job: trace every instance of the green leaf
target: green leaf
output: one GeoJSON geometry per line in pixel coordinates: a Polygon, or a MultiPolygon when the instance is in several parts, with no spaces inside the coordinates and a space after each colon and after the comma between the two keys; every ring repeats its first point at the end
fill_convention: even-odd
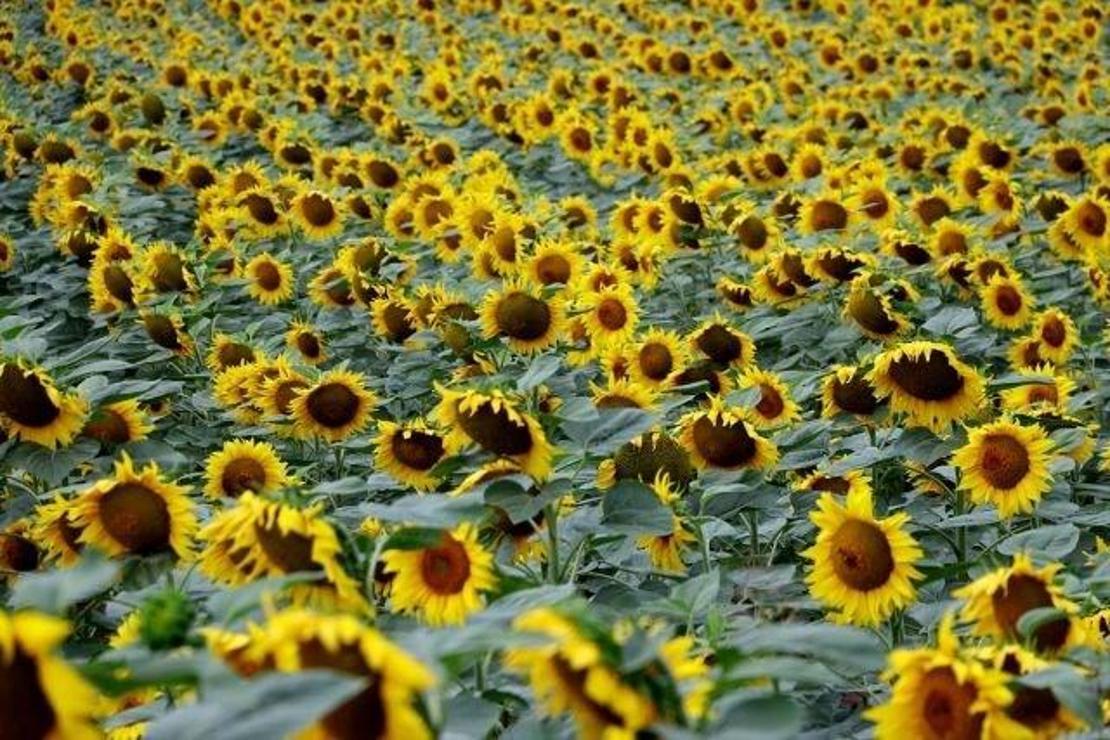
{"type": "Polygon", "coordinates": [[[517,381],[517,389],[521,392],[526,392],[542,384],[560,370],[562,363],[562,356],[555,354],[547,354],[536,357],[530,364],[527,370],[517,381]]]}
{"type": "Polygon", "coordinates": [[[734,646],[745,653],[778,653],[813,657],[844,672],[862,673],[881,669],[886,659],[886,649],[881,640],[873,633],[859,628],[821,623],[804,624],[798,623],[782,623],[778,624],[753,624],[746,629],[740,630],[729,642],[734,646]]]}
{"type": "Polygon", "coordinates": [[[629,535],[663,535],[673,532],[673,514],[648,487],[636,481],[621,481],[612,489],[606,492],[602,499],[602,524],[611,530],[629,535]]]}
{"type": "Polygon", "coordinates": [[[1060,560],[1075,550],[1079,540],[1079,529],[1071,524],[1060,524],[1042,527],[1013,535],[1000,543],[997,550],[1007,555],[1014,555],[1020,552],[1027,552],[1036,558],[1044,560],[1060,560]]]}
{"type": "Polygon", "coordinates": [[[768,695],[749,698],[732,705],[721,719],[720,725],[724,731],[718,736],[736,740],[783,740],[796,737],[802,727],[804,717],[802,709],[792,700],[782,695],[768,695]]]}
{"type": "Polygon", "coordinates": [[[464,521],[477,521],[485,516],[486,509],[480,497],[472,494],[456,497],[410,494],[388,504],[370,503],[360,506],[363,515],[389,522],[397,522],[417,526],[443,529],[451,528],[464,521]]]}
{"type": "Polygon", "coordinates": [[[106,591],[116,582],[121,569],[119,563],[107,559],[95,551],[87,551],[83,558],[72,568],[24,575],[17,582],[12,592],[10,603],[13,608],[28,608],[59,615],[63,614],[73,605],[106,591]]]}
{"type": "Polygon", "coordinates": [[[391,534],[385,543],[383,549],[408,550],[420,550],[435,547],[443,542],[444,530],[437,528],[415,527],[408,527],[397,531],[391,534]]]}
{"type": "Polygon", "coordinates": [[[1042,607],[1028,610],[1020,616],[1016,625],[1019,634],[1026,639],[1031,639],[1036,631],[1041,627],[1068,618],[1066,613],[1054,607],[1042,607]]]}

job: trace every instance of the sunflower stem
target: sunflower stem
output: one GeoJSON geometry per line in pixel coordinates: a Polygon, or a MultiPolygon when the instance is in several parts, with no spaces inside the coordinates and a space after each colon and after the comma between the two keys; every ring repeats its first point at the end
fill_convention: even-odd
{"type": "Polygon", "coordinates": [[[759,546],[758,515],[756,511],[752,511],[749,516],[746,516],[749,528],[751,548],[753,558],[757,557],[759,546]]]}
{"type": "Polygon", "coordinates": [[[546,508],[545,517],[547,523],[548,539],[548,570],[547,574],[549,583],[560,583],[560,569],[558,543],[558,506],[554,504],[548,504],[546,508]]]}
{"type": "MultiPolygon", "coordinates": [[[[957,530],[957,548],[959,556],[959,561],[965,576],[967,568],[967,526],[960,526],[957,530]]],[[[961,489],[957,489],[955,493],[955,515],[959,516],[963,514],[965,510],[965,492],[961,489]]]]}

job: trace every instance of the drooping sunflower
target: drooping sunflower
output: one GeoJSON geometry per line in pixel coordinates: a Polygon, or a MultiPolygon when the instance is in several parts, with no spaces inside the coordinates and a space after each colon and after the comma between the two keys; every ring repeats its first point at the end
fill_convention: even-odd
{"type": "Polygon", "coordinates": [[[266,252],[253,257],[245,266],[244,275],[248,280],[247,291],[249,295],[263,305],[270,306],[278,305],[292,297],[294,292],[294,278],[291,266],[275,258],[270,253],[266,252]]]}
{"type": "Polygon", "coordinates": [[[550,474],[552,458],[554,450],[537,420],[519,409],[516,402],[499,390],[485,392],[474,390],[456,391],[441,386],[436,389],[442,397],[434,412],[439,427],[447,432],[444,439],[448,454],[454,454],[472,443],[493,454],[514,460],[524,472],[536,479],[544,479],[550,474]]]}
{"type": "Polygon", "coordinates": [[[721,315],[715,315],[705,321],[690,333],[689,340],[691,347],[720,367],[734,366],[742,369],[755,360],[755,344],[748,335],[734,328],[721,315]]]}
{"type": "Polygon", "coordinates": [[[822,415],[827,418],[832,418],[842,413],[852,414],[858,417],[870,417],[886,405],[886,398],[881,398],[877,395],[875,387],[867,376],[866,371],[862,367],[846,365],[837,365],[832,368],[822,381],[822,415]]]}
{"type": "MultiPolygon", "coordinates": [[[[1014,697],[1006,711],[1011,718],[1032,732],[1035,738],[1055,738],[1086,729],[1085,723],[1057,699],[1051,688],[1034,687],[1017,684],[1011,686],[1014,697]]],[[[1053,663],[1038,656],[1020,645],[1010,644],[999,646],[990,646],[982,649],[979,654],[988,664],[1010,676],[1016,678],[1053,667],[1053,663]]]]}
{"type": "Polygon", "coordinates": [[[813,597],[832,610],[831,617],[834,621],[870,626],[880,623],[895,611],[913,602],[915,595],[913,581],[923,576],[913,565],[924,555],[913,537],[905,530],[910,517],[903,512],[881,519],[874,517],[871,489],[860,487],[849,491],[843,499],[831,492],[823,492],[809,518],[819,528],[814,545],[801,554],[814,563],[806,579],[813,597]]]}
{"type": "Polygon", "coordinates": [[[94,722],[94,712],[103,699],[77,670],[56,654],[70,632],[69,625],[61,619],[34,611],[9,612],[0,610],[0,710],[5,737],[21,740],[25,738],[61,738],[77,740],[92,740],[101,736],[94,722]]]}
{"type": "Polygon", "coordinates": [[[148,336],[154,344],[170,351],[179,356],[186,356],[192,354],[194,347],[193,341],[185,329],[183,319],[178,314],[166,314],[150,311],[140,311],[140,320],[148,336]]]}
{"type": "Polygon", "coordinates": [[[627,378],[618,379],[610,377],[606,385],[601,386],[591,383],[591,399],[597,409],[635,408],[645,410],[654,410],[657,399],[657,393],[653,388],[638,383],[627,378]]]}
{"type": "Polygon", "coordinates": [[[650,387],[658,387],[664,385],[676,374],[685,369],[688,357],[687,348],[675,332],[653,327],[646,332],[634,346],[634,356],[627,369],[630,377],[637,382],[650,387]]]}
{"type": "Polygon", "coordinates": [[[1051,489],[1052,476],[1049,470],[1050,455],[1053,445],[1044,429],[1035,424],[1027,426],[1003,419],[969,430],[967,443],[953,454],[952,463],[961,474],[959,486],[969,492],[972,501],[978,504],[995,504],[1002,518],[1009,518],[1018,513],[1030,513],[1044,494],[1051,489]]]}
{"type": "Polygon", "coordinates": [[[136,399],[128,399],[107,404],[99,408],[90,415],[81,432],[82,436],[89,437],[106,444],[121,444],[144,439],[153,428],[147,416],[136,399]]]}
{"type": "Polygon", "coordinates": [[[388,640],[383,634],[350,615],[327,615],[301,609],[288,609],[272,615],[266,624],[252,630],[238,663],[289,673],[315,669],[332,670],[366,679],[365,688],[330,711],[296,736],[298,740],[352,740],[359,738],[378,740],[422,740],[433,737],[430,730],[416,707],[419,694],[435,685],[434,675],[423,664],[388,640]]]}
{"type": "Polygon", "coordinates": [[[1068,375],[1046,364],[1034,368],[1018,370],[1018,374],[1031,376],[1028,384],[1002,390],[1001,394],[1003,406],[1006,410],[1013,412],[1030,412],[1034,413],[1044,411],[1060,414],[1066,413],[1071,395],[1076,387],[1075,381],[1068,375]],[[1037,376],[1046,378],[1047,382],[1039,380],[1037,376]]]}
{"type": "Polygon", "coordinates": [[[384,294],[371,300],[370,305],[371,320],[376,334],[393,343],[402,343],[418,331],[418,326],[414,318],[412,305],[409,299],[401,290],[394,288],[386,289],[384,294]]]}
{"type": "Polygon", "coordinates": [[[888,702],[867,711],[865,716],[876,724],[875,736],[880,740],[895,740],[899,738],[921,738],[931,740],[947,740],[957,738],[1032,740],[1033,734],[1006,713],[1014,700],[1014,695],[1007,686],[1010,680],[1007,674],[967,654],[953,631],[951,615],[945,615],[939,628],[936,648],[895,649],[889,656],[884,680],[892,683],[892,696],[888,702]]]}
{"type": "Polygon", "coordinates": [[[250,344],[239,340],[228,334],[218,333],[215,337],[211,348],[206,356],[206,365],[215,373],[221,373],[231,368],[255,362],[258,358],[258,353],[250,344]]]}
{"type": "Polygon", "coordinates": [[[585,311],[580,317],[583,321],[592,346],[596,349],[622,344],[632,336],[639,319],[637,303],[629,284],[619,284],[586,293],[580,298],[578,307],[585,311]]]}
{"type": "Polygon", "coordinates": [[[776,428],[799,419],[798,405],[793,401],[788,387],[776,373],[753,367],[740,375],[739,387],[743,389],[758,389],[759,397],[753,408],[754,413],[749,416],[750,423],[758,429],[776,428]]]}
{"type": "Polygon", "coordinates": [[[692,534],[680,515],[673,511],[680,498],[679,494],[669,479],[666,473],[661,471],[650,485],[651,489],[662,504],[672,511],[672,531],[666,534],[642,536],[637,539],[637,546],[646,552],[654,568],[665,571],[680,573],[685,572],[686,566],[682,557],[683,553],[697,538],[692,534]]]}
{"type": "Polygon", "coordinates": [[[1067,362],[1079,342],[1079,333],[1075,323],[1071,317],[1058,307],[1051,307],[1041,312],[1036,319],[1032,335],[1039,340],[1038,351],[1043,358],[1059,365],[1067,362]]]}
{"type": "Polygon", "coordinates": [[[331,442],[338,442],[362,431],[369,421],[371,412],[377,402],[376,396],[366,388],[365,379],[362,375],[348,370],[336,369],[324,374],[308,387],[296,389],[294,398],[290,401],[289,412],[295,423],[296,433],[303,438],[320,437],[331,442]]]}
{"type": "Polygon", "coordinates": [[[1037,569],[1027,553],[1016,553],[1010,565],[991,571],[953,592],[953,597],[964,600],[961,616],[972,623],[976,633],[1008,641],[1021,641],[1018,624],[1023,615],[1032,610],[1042,608],[1055,608],[1064,614],[1039,626],[1032,635],[1032,645],[1040,652],[1055,652],[1081,634],[1077,627],[1073,636],[1072,616],[1078,612],[1078,606],[1066,597],[1056,578],[1063,566],[1055,561],[1037,569]]]}
{"type": "Polygon", "coordinates": [[[88,401],[76,391],[64,392],[58,390],[45,370],[27,366],[20,360],[0,362],[0,426],[8,435],[52,449],[70,444],[83,427],[88,413],[88,401]]]}
{"type": "Polygon", "coordinates": [[[309,322],[300,319],[296,319],[291,322],[285,336],[286,346],[297,352],[301,359],[309,365],[318,365],[327,359],[323,335],[309,322]]]}
{"type": "Polygon", "coordinates": [[[731,277],[725,276],[716,281],[716,290],[728,307],[735,311],[740,312],[746,311],[754,306],[754,295],[750,286],[731,277]]]}
{"type": "Polygon", "coordinates": [[[986,285],[980,292],[982,310],[989,323],[998,328],[1009,330],[1019,330],[1030,322],[1033,300],[1016,276],[1004,276],[996,274],[990,277],[986,285]]]}
{"type": "Polygon", "coordinates": [[[447,455],[443,436],[420,419],[399,423],[383,420],[378,422],[378,432],[375,442],[375,464],[377,469],[387,472],[398,481],[405,483],[420,491],[433,490],[441,480],[431,472],[447,455]]]}
{"type": "Polygon", "coordinates": [[[977,370],[960,361],[950,347],[941,343],[926,341],[909,341],[888,349],[876,357],[873,368],[866,378],[874,386],[877,398],[890,398],[890,406],[894,412],[904,414],[911,425],[926,427],[935,432],[943,430],[952,423],[977,412],[983,404],[985,382],[977,370]]]}
{"type": "Polygon", "coordinates": [[[10,237],[6,235],[0,234],[0,274],[10,270],[15,261],[16,255],[16,249],[14,240],[10,237]]]}
{"type": "Polygon", "coordinates": [[[621,446],[612,457],[602,462],[597,472],[597,486],[602,489],[610,488],[619,480],[638,480],[650,486],[661,474],[665,474],[671,484],[683,491],[698,474],[687,452],[681,444],[664,432],[652,431],[641,435],[621,446]]]}
{"type": "Polygon", "coordinates": [[[230,440],[223,445],[221,449],[207,457],[204,493],[213,498],[229,497],[234,498],[247,491],[263,494],[271,493],[280,489],[290,482],[285,465],[270,443],[249,440],[230,440]]]}
{"type": "Polygon", "coordinates": [[[773,443],[757,433],[742,410],[726,407],[722,398],[715,396],[710,398],[708,408],[690,412],[681,418],[678,424],[678,441],[698,468],[710,468],[732,470],[744,468],[765,469],[772,467],[777,463],[779,455],[777,448],[773,443]]]}
{"type": "Polygon", "coordinates": [[[316,190],[305,190],[294,197],[290,204],[290,215],[301,231],[312,240],[321,241],[339,234],[343,229],[342,213],[334,200],[326,193],[316,190]]]}
{"type": "Polygon", "coordinates": [[[73,503],[71,525],[82,530],[78,541],[98,548],[112,556],[128,554],[143,555],[171,551],[179,557],[186,558],[191,555],[191,541],[197,526],[194,504],[187,494],[188,488],[163,479],[159,466],[153,461],[138,469],[126,452],[115,462],[113,476],[98,480],[82,492],[73,503]]]}
{"type": "Polygon", "coordinates": [[[557,342],[563,331],[565,316],[563,300],[559,296],[545,297],[540,289],[522,280],[512,280],[503,284],[500,290],[487,292],[479,312],[485,338],[504,337],[513,350],[523,353],[531,353],[548,347],[557,342]]]}
{"type": "Polygon", "coordinates": [[[84,546],[79,540],[81,529],[74,524],[75,519],[73,502],[56,494],[53,500],[36,506],[31,530],[35,541],[41,547],[46,550],[48,559],[56,558],[64,566],[72,565],[79,559],[84,546]]]}
{"type": "Polygon", "coordinates": [[[796,480],[792,484],[792,489],[799,492],[813,492],[820,493],[827,492],[843,496],[850,494],[860,495],[864,492],[871,493],[872,489],[868,477],[860,471],[850,470],[838,475],[832,475],[821,470],[817,470],[796,480]]]}
{"type": "Polygon", "coordinates": [[[526,676],[545,713],[556,716],[570,712],[575,721],[579,737],[592,740],[610,737],[632,737],[652,724],[658,713],[650,699],[625,682],[617,671],[606,662],[602,646],[571,617],[550,608],[537,608],[524,613],[515,619],[512,626],[516,631],[541,635],[549,640],[546,644],[511,649],[505,652],[504,663],[509,670],[526,676]]]}
{"type": "Polygon", "coordinates": [[[893,307],[889,296],[883,292],[876,283],[880,282],[867,271],[852,280],[843,308],[843,316],[853,322],[860,332],[871,338],[883,341],[890,340],[908,329],[909,323],[905,316],[893,307]]]}
{"type": "Polygon", "coordinates": [[[478,542],[478,529],[473,524],[463,523],[451,532],[443,532],[438,542],[426,547],[408,550],[392,549],[383,553],[382,559],[386,573],[394,574],[391,589],[391,607],[395,612],[414,613],[433,626],[454,625],[464,623],[469,615],[484,608],[483,593],[496,587],[497,580],[493,565],[493,556],[478,542]]]}
{"type": "Polygon", "coordinates": [[[199,557],[199,569],[216,582],[229,585],[242,585],[260,578],[299,573],[317,573],[319,580],[295,584],[288,589],[293,603],[330,608],[364,610],[367,606],[357,581],[346,572],[341,563],[342,547],[335,527],[322,516],[320,503],[304,508],[279,501],[264,499],[250,491],[244,491],[234,504],[214,516],[199,533],[198,538],[204,545],[199,557]]]}

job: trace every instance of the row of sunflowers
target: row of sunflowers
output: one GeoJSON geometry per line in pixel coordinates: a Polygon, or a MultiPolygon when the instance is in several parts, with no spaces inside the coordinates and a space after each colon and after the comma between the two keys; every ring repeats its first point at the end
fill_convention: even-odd
{"type": "Polygon", "coordinates": [[[871,0],[366,0],[12,0],[0,27],[0,738],[440,738],[849,737],[1010,740],[1104,736],[1110,726],[1110,328],[1110,81],[1107,7],[1095,0],[871,0]]]}

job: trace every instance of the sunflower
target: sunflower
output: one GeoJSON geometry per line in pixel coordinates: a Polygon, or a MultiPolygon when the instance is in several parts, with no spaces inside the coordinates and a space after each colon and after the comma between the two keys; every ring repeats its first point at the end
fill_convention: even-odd
{"type": "Polygon", "coordinates": [[[838,194],[830,190],[826,190],[812,198],[805,200],[800,211],[798,229],[799,233],[806,235],[818,233],[829,230],[840,231],[846,230],[853,223],[855,215],[841,199],[838,194]]]}
{"type": "Polygon", "coordinates": [[[876,390],[863,368],[857,366],[835,365],[822,381],[822,415],[827,418],[832,418],[842,413],[852,414],[858,417],[870,417],[886,404],[886,399],[878,397],[876,390]]]}
{"type": "Polygon", "coordinates": [[[1082,248],[1096,251],[1104,249],[1110,237],[1110,203],[1100,197],[1088,195],[1075,201],[1061,217],[1061,222],[1068,235],[1082,248]]]}
{"type": "Polygon", "coordinates": [[[1029,513],[1053,484],[1049,467],[1052,444],[1044,430],[1037,424],[1025,426],[1004,419],[968,430],[968,442],[953,454],[952,462],[960,473],[960,487],[968,491],[972,501],[978,504],[995,504],[1002,518],[1009,518],[1018,513],[1029,513]]]}
{"type": "Polygon", "coordinates": [[[343,230],[342,214],[335,202],[329,195],[317,190],[307,190],[296,195],[290,203],[290,211],[292,219],[306,236],[313,240],[323,240],[338,234],[343,230]]]}
{"type": "Polygon", "coordinates": [[[550,346],[558,340],[563,330],[564,320],[563,300],[558,297],[545,298],[539,289],[522,280],[511,280],[502,285],[500,289],[486,294],[479,311],[485,338],[504,337],[514,351],[525,353],[535,352],[550,346]]]}
{"type": "Polygon", "coordinates": [[[198,538],[204,545],[199,557],[199,569],[216,582],[232,586],[248,583],[260,578],[299,573],[317,573],[320,580],[292,585],[289,590],[293,603],[360,610],[368,608],[357,583],[341,566],[342,550],[337,529],[320,514],[322,502],[303,508],[278,501],[267,500],[248,490],[240,495],[234,505],[218,512],[199,533],[198,538]]]}
{"type": "Polygon", "coordinates": [[[995,274],[990,277],[986,285],[980,292],[982,310],[990,324],[1000,329],[1015,330],[1023,328],[1030,320],[1033,300],[1018,278],[995,274]]]}
{"type": "Polygon", "coordinates": [[[1055,364],[1063,364],[1067,362],[1079,342],[1079,333],[1075,323],[1069,315],[1057,307],[1050,307],[1037,315],[1034,326],[1033,335],[1039,341],[1038,352],[1045,359],[1055,364]]]}
{"type": "Polygon", "coordinates": [[[14,240],[8,236],[0,234],[0,274],[9,271],[14,263],[16,255],[16,248],[14,240]]]}
{"type": "Polygon", "coordinates": [[[636,301],[631,288],[626,284],[619,284],[584,294],[579,301],[579,306],[584,312],[581,316],[591,343],[594,348],[602,348],[623,343],[631,337],[638,322],[639,314],[636,301]]]}
{"type": "Polygon", "coordinates": [[[225,443],[221,449],[208,457],[205,472],[206,483],[204,493],[213,498],[236,497],[247,491],[264,494],[275,492],[290,482],[284,463],[270,444],[251,440],[232,440],[225,443]]]}
{"type": "Polygon", "coordinates": [[[303,438],[321,437],[331,442],[338,442],[362,431],[369,421],[371,411],[377,402],[376,396],[365,387],[365,378],[361,375],[347,370],[335,369],[324,374],[308,387],[295,390],[295,395],[289,405],[289,413],[294,420],[296,433],[303,438]]]}
{"type": "Polygon", "coordinates": [[[1007,714],[1015,696],[1008,687],[1010,676],[965,653],[953,631],[951,615],[946,615],[938,628],[937,648],[896,649],[890,654],[884,680],[893,681],[891,698],[888,702],[867,711],[864,716],[876,723],[875,736],[880,740],[892,740],[898,738],[921,738],[929,740],[948,740],[954,738],[982,738],[986,740],[1031,740],[1032,734],[1007,714]]]}
{"type": "Polygon", "coordinates": [[[206,357],[206,364],[213,373],[220,373],[237,366],[249,364],[255,362],[258,358],[256,351],[250,344],[242,342],[227,334],[218,333],[215,337],[212,345],[206,357]]]}
{"type": "Polygon", "coordinates": [[[384,295],[374,299],[370,303],[370,311],[373,326],[376,334],[393,343],[402,343],[414,334],[418,328],[413,315],[413,307],[407,297],[399,289],[391,288],[386,290],[384,295]]]}
{"type": "Polygon", "coordinates": [[[742,389],[758,389],[759,397],[749,418],[755,429],[764,429],[778,427],[795,421],[800,417],[797,405],[791,398],[789,389],[777,374],[754,367],[741,374],[738,385],[742,389]]]}
{"type": "Polygon", "coordinates": [[[716,282],[716,290],[730,308],[738,312],[746,311],[754,306],[754,299],[753,292],[750,286],[725,275],[716,282]]]}
{"type": "Polygon", "coordinates": [[[828,492],[839,496],[871,494],[872,490],[868,477],[862,472],[853,470],[837,475],[832,475],[819,470],[817,470],[792,482],[792,489],[799,492],[828,492]]]}
{"type": "Polygon", "coordinates": [[[1064,596],[1061,588],[1056,582],[1058,573],[1064,567],[1059,563],[1050,563],[1040,568],[1035,567],[1028,553],[1016,553],[1010,566],[999,568],[954,591],[953,596],[965,602],[961,612],[963,618],[973,623],[976,634],[988,635],[1000,640],[1017,641],[1021,639],[1018,624],[1022,616],[1032,610],[1042,608],[1057,608],[1063,615],[1038,627],[1032,637],[1032,644],[1040,652],[1055,652],[1074,639],[1071,616],[1078,612],[1078,606],[1064,596]]]}
{"type": "Polygon", "coordinates": [[[506,650],[503,663],[509,671],[528,676],[533,692],[548,715],[572,714],[580,737],[589,740],[598,740],[602,738],[635,737],[640,730],[645,730],[656,720],[657,711],[651,700],[623,680],[619,673],[605,661],[605,645],[597,643],[597,636],[581,627],[575,619],[551,608],[538,608],[525,612],[513,621],[514,630],[547,638],[545,643],[506,650]]]}
{"type": "MultiPolygon", "coordinates": [[[[1057,700],[1051,688],[1042,688],[1017,684],[1010,687],[1015,697],[1006,710],[1009,717],[1022,725],[1034,734],[1035,738],[1053,738],[1083,730],[1087,725],[1057,700]]],[[[979,654],[988,664],[1012,677],[1019,677],[1052,668],[1053,663],[1018,645],[1009,645],[984,647],[979,654]]]]}
{"type": "Polygon", "coordinates": [[[773,443],[758,434],[747,420],[747,415],[741,410],[726,407],[720,397],[710,397],[709,408],[690,412],[680,419],[678,425],[678,441],[698,468],[710,468],[732,470],[744,468],[765,469],[772,467],[777,463],[779,455],[777,448],[773,443]]]}
{"type": "Polygon", "coordinates": [[[160,294],[193,292],[196,287],[195,279],[188,267],[188,259],[178,248],[164,242],[156,242],[146,247],[138,257],[139,269],[138,281],[140,288],[138,293],[145,294],[152,292],[160,294]]]}
{"type": "Polygon", "coordinates": [[[688,337],[692,348],[706,357],[719,367],[735,366],[742,368],[755,361],[755,345],[748,335],[735,329],[720,315],[715,315],[693,330],[688,337]]]}
{"type": "Polygon", "coordinates": [[[757,214],[751,206],[745,207],[739,204],[739,214],[728,226],[728,231],[732,235],[734,243],[742,256],[749,261],[757,264],[766,260],[777,246],[781,238],[779,227],[774,220],[765,218],[757,214]]]}
{"type": "Polygon", "coordinates": [[[44,369],[26,367],[23,361],[0,362],[0,427],[8,435],[52,449],[68,446],[82,429],[88,414],[88,401],[76,391],[64,392],[58,390],[44,369]]]}
{"type": "Polygon", "coordinates": [[[673,510],[681,497],[665,472],[660,471],[650,486],[660,503],[672,510],[672,530],[667,534],[643,536],[637,539],[637,546],[646,552],[654,569],[682,574],[687,569],[681,555],[697,539],[689,530],[682,518],[673,510]]]}
{"type": "Polygon", "coordinates": [[[448,454],[454,454],[473,442],[486,451],[515,461],[525,473],[537,479],[544,479],[550,474],[553,449],[540,425],[532,416],[519,410],[515,402],[499,390],[484,392],[473,390],[458,392],[441,386],[436,389],[442,397],[434,412],[440,428],[448,431],[444,440],[448,454]]]}
{"type": "Polygon", "coordinates": [[[99,738],[100,734],[93,722],[92,713],[102,699],[76,669],[55,654],[70,633],[69,625],[61,619],[32,611],[10,612],[0,610],[0,713],[3,717],[5,736],[13,738],[61,738],[79,740],[99,738]]]}
{"type": "Polygon", "coordinates": [[[842,504],[836,493],[822,493],[809,519],[819,528],[815,544],[801,554],[814,563],[806,579],[813,597],[833,610],[832,617],[835,621],[868,626],[877,625],[898,609],[911,604],[915,597],[913,581],[923,576],[913,565],[924,556],[915,539],[905,530],[910,517],[902,512],[883,519],[874,518],[871,489],[861,487],[847,492],[842,504]]]}
{"type": "Polygon", "coordinates": [[[247,290],[249,295],[263,305],[272,306],[282,303],[294,295],[294,280],[292,268],[288,264],[275,259],[270,253],[266,252],[253,257],[245,266],[244,274],[248,281],[247,290]]]}
{"type": "Polygon", "coordinates": [[[38,505],[34,512],[31,532],[36,543],[45,550],[49,558],[57,558],[63,566],[73,565],[79,559],[84,546],[79,540],[81,529],[74,524],[73,502],[56,494],[52,501],[38,505]]]}
{"type": "Polygon", "coordinates": [[[296,734],[297,740],[345,740],[359,738],[382,740],[421,740],[432,737],[432,733],[416,707],[419,694],[435,685],[435,677],[428,668],[386,638],[383,634],[350,615],[327,615],[301,609],[288,609],[272,615],[265,625],[251,631],[240,662],[288,673],[316,669],[331,670],[365,679],[365,688],[330,711],[308,728],[296,734]]]}
{"type": "Polygon", "coordinates": [[[292,321],[285,335],[286,346],[297,352],[302,360],[310,365],[318,365],[327,359],[323,336],[313,325],[300,319],[292,321]]]}
{"type": "Polygon", "coordinates": [[[536,284],[543,286],[554,285],[571,286],[578,282],[584,269],[584,261],[578,250],[573,244],[561,241],[545,240],[536,245],[531,256],[528,260],[526,269],[529,276],[536,284]]]}
{"type": "Polygon", "coordinates": [[[92,438],[106,444],[122,444],[144,439],[153,428],[138,401],[134,399],[127,399],[102,406],[90,415],[81,432],[82,436],[92,438]]]}
{"type": "Polygon", "coordinates": [[[851,320],[864,335],[877,340],[889,340],[904,332],[910,325],[905,316],[893,308],[890,297],[880,289],[879,279],[866,271],[852,280],[843,308],[843,316],[851,320]]]}
{"type": "Polygon", "coordinates": [[[415,613],[432,626],[454,625],[464,623],[469,615],[482,609],[485,603],[481,593],[496,588],[497,580],[493,567],[493,556],[478,542],[478,530],[473,524],[465,523],[450,532],[444,531],[435,545],[414,549],[391,549],[382,554],[385,572],[394,576],[391,589],[391,605],[394,612],[415,613]]]}
{"type": "Polygon", "coordinates": [[[388,473],[394,478],[420,491],[433,490],[441,480],[431,472],[447,455],[443,436],[427,426],[422,419],[400,423],[383,420],[378,422],[378,432],[375,442],[375,465],[377,469],[388,473]]]}
{"type": "Polygon", "coordinates": [[[652,484],[661,474],[665,474],[671,484],[683,490],[698,475],[686,450],[665,432],[652,431],[644,434],[622,445],[612,457],[602,462],[597,473],[598,488],[609,489],[619,480],[638,480],[648,485],[652,484]]]}
{"type": "Polygon", "coordinates": [[[89,270],[87,281],[91,308],[101,313],[113,313],[135,306],[135,284],[132,275],[133,269],[129,260],[112,260],[102,257],[106,250],[102,247],[94,258],[89,270]]]}
{"type": "Polygon", "coordinates": [[[190,557],[191,540],[197,526],[194,504],[187,495],[188,488],[163,479],[157,463],[151,462],[138,470],[126,452],[115,464],[113,476],[99,480],[81,492],[73,503],[71,522],[73,527],[82,529],[78,541],[98,548],[113,556],[128,554],[142,555],[170,551],[182,558],[190,557]]]}
{"type": "Polygon", "coordinates": [[[1044,411],[1060,414],[1066,413],[1071,395],[1077,384],[1067,375],[1058,371],[1052,366],[1046,364],[1034,368],[1018,370],[1018,374],[1031,376],[1028,384],[1006,389],[1001,392],[1003,406],[1007,411],[1033,413],[1044,411]],[[1039,381],[1036,376],[1048,377],[1048,382],[1039,381]]]}
{"type": "Polygon", "coordinates": [[[643,385],[627,378],[618,379],[610,377],[605,386],[598,386],[591,383],[591,399],[596,408],[603,409],[635,408],[645,410],[654,410],[657,399],[657,393],[652,387],[643,385]]]}
{"type": "Polygon", "coordinates": [[[826,246],[818,249],[805,260],[805,267],[806,271],[822,280],[840,283],[851,281],[864,271],[873,268],[876,264],[876,258],[867,252],[857,252],[838,246],[826,246]]]}
{"type": "Polygon", "coordinates": [[[925,341],[911,341],[896,346],[881,353],[875,360],[873,370],[866,376],[879,398],[889,397],[892,411],[906,415],[909,423],[914,426],[923,426],[935,432],[943,430],[952,422],[976,413],[984,403],[984,380],[977,370],[961,362],[949,347],[940,343],[925,341]]]}

